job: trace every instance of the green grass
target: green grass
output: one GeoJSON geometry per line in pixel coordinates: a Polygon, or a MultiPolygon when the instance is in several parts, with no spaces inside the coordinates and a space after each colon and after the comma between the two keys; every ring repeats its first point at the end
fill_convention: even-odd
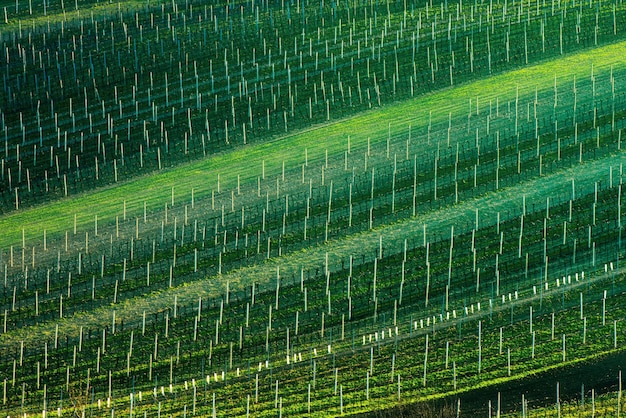
{"type": "MultiPolygon", "coordinates": [[[[48,11],[47,15],[43,15],[43,8],[42,4],[33,5],[33,15],[28,14],[28,2],[20,1],[20,15],[15,17],[15,2],[0,2],[0,10],[2,22],[1,30],[5,32],[18,31],[19,29],[32,28],[41,28],[49,25],[55,25],[63,23],[65,25],[71,25],[78,22],[87,17],[91,17],[98,18],[116,13],[120,7],[127,9],[136,9],[145,5],[146,1],[136,0],[128,0],[112,2],[106,2],[106,1],[87,4],[79,4],[78,10],[76,10],[74,1],[65,1],[65,14],[60,10],[48,11]],[[6,7],[8,14],[6,24],[4,21],[4,7],[6,7]]],[[[53,6],[58,6],[58,3],[53,6]]]]}
{"type": "MultiPolygon", "coordinates": [[[[551,417],[588,417],[592,416],[601,417],[613,417],[618,416],[618,409],[623,415],[624,411],[624,400],[623,395],[618,392],[607,392],[609,393],[595,394],[593,402],[591,395],[587,392],[584,406],[581,402],[581,399],[562,401],[560,405],[560,412],[555,402],[552,406],[539,406],[535,407],[529,406],[524,415],[529,418],[540,417],[544,418],[551,417]]],[[[501,414],[502,417],[523,417],[524,413],[520,410],[518,411],[501,414]]]]}
{"type": "MultiPolygon", "coordinates": [[[[620,57],[626,56],[626,42],[586,51],[434,93],[360,114],[351,118],[274,139],[266,143],[244,147],[206,159],[131,180],[0,217],[0,249],[5,252],[9,246],[21,246],[23,230],[27,244],[40,242],[45,229],[49,240],[73,228],[75,216],[80,230],[92,230],[95,215],[101,224],[112,224],[116,215],[121,215],[124,203],[128,217],[143,216],[144,202],[150,211],[159,211],[170,201],[174,187],[177,207],[189,201],[193,189],[197,199],[209,197],[219,175],[222,190],[235,189],[239,175],[244,186],[255,186],[263,164],[269,183],[280,173],[282,164],[297,176],[299,166],[304,163],[306,149],[311,172],[320,166],[326,152],[333,157],[341,156],[346,149],[349,134],[353,153],[362,153],[369,138],[376,144],[384,144],[390,128],[393,137],[405,136],[409,125],[423,132],[432,114],[432,123],[446,123],[449,115],[460,121],[468,114],[468,100],[480,99],[482,110],[498,98],[502,110],[518,96],[526,104],[534,96],[536,89],[549,94],[556,76],[558,84],[590,78],[591,72],[607,74],[610,68],[626,68],[620,57]]],[[[307,270],[323,265],[327,253],[331,263],[355,254],[375,253],[382,235],[385,247],[400,246],[406,236],[421,236],[422,226],[428,224],[429,231],[449,229],[451,225],[470,228],[477,208],[483,218],[494,219],[496,212],[519,211],[523,195],[534,203],[569,189],[571,180],[587,190],[606,173],[607,168],[618,166],[624,161],[624,151],[615,151],[610,154],[521,183],[499,189],[448,207],[431,211],[368,231],[335,239],[252,266],[129,299],[119,303],[80,313],[73,316],[12,330],[0,336],[0,345],[7,353],[23,342],[26,347],[38,349],[42,340],[52,340],[57,325],[62,336],[77,337],[81,327],[100,329],[111,323],[113,313],[129,327],[140,323],[142,311],[152,312],[172,306],[175,296],[180,306],[193,306],[199,298],[213,298],[222,291],[228,280],[231,289],[241,288],[252,283],[268,283],[275,278],[277,265],[284,276],[295,275],[303,265],[307,270]]],[[[543,361],[532,373],[529,367],[511,377],[486,378],[482,381],[471,376],[462,390],[485,387],[522,378],[527,375],[587,360],[602,355],[587,348],[580,351],[585,357],[558,364],[543,361]]],[[[392,397],[378,397],[376,401],[352,403],[349,408],[356,411],[376,409],[382,401],[394,402],[392,397]]],[[[403,394],[414,399],[446,397],[451,392],[430,393],[414,389],[403,394]]],[[[128,402],[127,393],[117,398],[116,412],[123,413],[128,402]]],[[[328,407],[327,399],[320,400],[319,406],[328,407]]],[[[419,371],[419,361],[410,366],[419,371]]],[[[340,413],[336,407],[325,413],[340,413]]],[[[365,332],[367,327],[361,324],[359,330],[365,332]]],[[[177,392],[183,391],[179,380],[177,392]]],[[[205,403],[203,413],[209,410],[205,403]]]]}
{"type": "Polygon", "coordinates": [[[523,194],[529,202],[539,202],[549,193],[557,194],[562,191],[570,191],[572,178],[578,186],[589,189],[597,179],[604,174],[607,166],[617,166],[624,158],[625,151],[613,155],[564,170],[511,187],[492,192],[475,199],[464,201],[454,206],[432,211],[407,220],[385,225],[368,231],[342,238],[269,260],[262,264],[238,269],[221,276],[219,282],[212,277],[128,300],[111,306],[81,313],[59,321],[47,322],[26,328],[14,330],[2,335],[1,344],[7,346],[23,341],[26,346],[37,345],[42,335],[52,337],[57,323],[63,335],[78,336],[81,327],[103,327],[109,324],[114,310],[117,318],[131,324],[140,321],[143,311],[153,312],[173,306],[175,295],[179,304],[193,306],[200,296],[205,299],[225,291],[227,281],[231,290],[243,288],[254,283],[269,283],[275,279],[277,265],[283,277],[298,276],[301,267],[323,266],[328,253],[330,266],[353,255],[372,253],[378,248],[380,236],[384,237],[384,247],[401,247],[404,238],[412,234],[421,236],[424,223],[428,226],[428,231],[447,230],[454,225],[458,227],[472,222],[475,217],[475,210],[479,209],[481,219],[495,219],[496,213],[514,208],[521,212],[523,194]]]}
{"type": "Polygon", "coordinates": [[[468,100],[478,97],[483,104],[499,99],[500,106],[516,97],[531,97],[536,89],[553,86],[555,74],[558,80],[589,77],[593,64],[594,72],[609,71],[610,67],[620,68],[626,65],[619,57],[626,56],[626,41],[615,44],[581,52],[565,57],[419,97],[413,100],[391,105],[379,110],[370,111],[354,117],[287,136],[265,143],[241,148],[200,161],[77,196],[73,196],[37,207],[16,212],[0,218],[0,229],[4,232],[0,238],[0,249],[21,245],[22,230],[27,241],[41,238],[45,229],[49,236],[72,229],[75,214],[79,228],[93,225],[95,214],[102,223],[112,222],[116,215],[121,215],[124,201],[130,216],[143,214],[144,201],[150,210],[160,209],[170,200],[172,186],[178,201],[190,199],[192,188],[198,198],[210,195],[211,189],[216,188],[218,173],[223,190],[234,189],[239,174],[243,183],[257,180],[264,160],[266,177],[280,172],[283,161],[286,167],[295,168],[304,163],[306,148],[309,162],[323,160],[326,149],[329,155],[338,155],[346,150],[348,134],[350,136],[352,149],[363,147],[370,136],[373,144],[386,140],[388,129],[406,131],[408,125],[423,126],[427,124],[431,110],[433,123],[446,121],[450,112],[453,117],[464,116],[468,110],[468,100]]]}

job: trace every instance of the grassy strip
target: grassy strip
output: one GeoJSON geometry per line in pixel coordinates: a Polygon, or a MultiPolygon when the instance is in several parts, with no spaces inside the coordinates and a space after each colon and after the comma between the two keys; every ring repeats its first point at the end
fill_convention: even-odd
{"type": "Polygon", "coordinates": [[[615,166],[624,160],[625,151],[614,155],[567,169],[508,188],[501,189],[472,200],[465,201],[455,206],[434,211],[406,220],[306,249],[274,259],[260,265],[243,268],[221,276],[221,281],[213,277],[132,299],[104,308],[78,314],[72,317],[9,332],[0,336],[0,344],[7,347],[16,345],[23,341],[26,346],[37,345],[44,338],[53,336],[57,322],[61,335],[78,336],[81,327],[103,327],[109,324],[114,310],[117,318],[128,324],[138,323],[141,319],[143,311],[154,312],[173,305],[176,295],[179,305],[194,305],[199,298],[215,297],[217,293],[224,291],[227,280],[231,290],[248,286],[254,283],[267,283],[275,278],[277,264],[283,275],[297,274],[302,266],[322,266],[328,253],[330,264],[355,254],[355,248],[361,253],[373,252],[379,246],[379,237],[383,235],[385,246],[402,241],[411,234],[421,234],[424,223],[429,231],[448,230],[451,225],[462,225],[474,219],[476,208],[480,211],[482,220],[490,216],[494,220],[496,212],[522,206],[522,195],[526,196],[527,202],[540,201],[549,193],[555,193],[558,189],[569,190],[572,178],[580,186],[590,188],[597,179],[605,173],[608,166],[615,166]]]}
{"type": "MultiPolygon", "coordinates": [[[[0,31],[8,33],[18,31],[25,28],[43,28],[49,25],[59,25],[62,23],[66,26],[77,24],[82,20],[86,18],[107,16],[117,12],[121,8],[133,10],[146,5],[146,1],[136,0],[124,0],[124,1],[112,3],[106,2],[81,5],[76,9],[73,2],[67,5],[65,12],[57,10],[51,12],[47,15],[43,15],[41,10],[33,9],[33,15],[27,15],[13,16],[10,12],[15,5],[15,2],[9,2],[7,9],[9,11],[7,24],[4,21],[4,15],[2,15],[2,26],[0,26],[0,31]]],[[[29,6],[21,4],[21,8],[23,9],[29,6]]],[[[3,7],[0,3],[0,12],[3,7]]],[[[40,4],[36,7],[42,7],[40,4]]]]}
{"type": "MultiPolygon", "coordinates": [[[[457,390],[448,390],[444,392],[425,394],[422,389],[410,389],[403,392],[403,396],[404,402],[420,402],[444,398],[458,394],[467,393],[477,389],[488,388],[495,384],[504,384],[532,376],[539,376],[543,373],[587,362],[594,359],[599,360],[608,355],[623,352],[622,348],[617,349],[603,349],[595,351],[587,357],[576,358],[563,362],[554,362],[536,369],[528,368],[519,374],[515,374],[509,377],[493,377],[478,381],[467,386],[463,386],[457,390]]],[[[354,402],[353,400],[348,401],[343,412],[359,412],[374,409],[382,404],[392,405],[396,402],[393,396],[386,397],[375,397],[369,401],[362,400],[354,402]]],[[[175,392],[178,393],[177,399],[164,402],[165,409],[172,402],[180,406],[191,393],[184,389],[181,381],[175,387],[175,392]]],[[[128,404],[128,398],[124,393],[119,397],[115,396],[116,402],[116,412],[124,410],[128,404]]],[[[339,410],[332,407],[335,414],[339,414],[339,410]]],[[[387,387],[393,388],[394,383],[390,383],[387,387]]],[[[350,394],[345,392],[347,400],[350,394]]],[[[377,386],[381,388],[387,385],[377,386]]],[[[435,353],[433,358],[437,357],[435,353]]],[[[322,373],[319,378],[322,379],[322,373]]],[[[497,328],[492,329],[494,332],[497,328]]],[[[395,393],[392,389],[391,393],[395,393]]],[[[216,388],[213,390],[220,390],[216,388]]]]}
{"type": "MultiPolygon", "coordinates": [[[[43,4],[39,2],[32,2],[32,14],[28,14],[29,2],[20,2],[20,14],[16,16],[14,12],[15,2],[11,1],[0,1],[0,13],[6,6],[7,12],[7,22],[4,22],[4,14],[2,14],[2,26],[0,26],[0,32],[6,32],[17,31],[21,28],[41,28],[45,27],[49,24],[59,24],[62,22],[66,25],[77,24],[86,17],[91,18],[92,14],[94,18],[115,13],[120,9],[127,10],[136,10],[142,7],[155,7],[161,3],[157,2],[152,2],[149,0],[128,0],[106,1],[92,0],[88,2],[76,0],[76,2],[72,1],[65,2],[65,11],[55,9],[47,11],[48,15],[43,15],[43,4]]],[[[216,1],[213,6],[218,7],[223,6],[225,2],[221,1],[216,1]]],[[[238,1],[228,1],[229,5],[241,3],[238,1]]],[[[47,7],[59,7],[58,3],[47,7]]]]}
{"type": "Polygon", "coordinates": [[[242,182],[256,180],[264,163],[266,176],[280,172],[282,162],[288,167],[296,167],[305,162],[305,148],[310,162],[322,159],[325,151],[334,156],[346,149],[348,134],[353,147],[364,146],[370,136],[375,143],[385,140],[389,129],[406,129],[410,123],[414,126],[427,124],[431,110],[433,123],[447,120],[449,112],[455,117],[466,115],[468,99],[479,97],[483,104],[498,97],[501,103],[520,97],[534,95],[536,87],[553,86],[555,76],[568,79],[590,76],[592,64],[595,72],[608,70],[611,66],[620,67],[626,65],[618,58],[626,55],[626,42],[589,50],[566,57],[448,89],[330,124],[283,137],[271,142],[245,147],[207,159],[120,184],[8,215],[0,219],[0,229],[4,232],[0,238],[0,249],[21,243],[23,230],[27,240],[41,237],[45,229],[49,235],[72,229],[75,213],[79,227],[92,226],[95,214],[102,223],[111,222],[121,213],[124,200],[129,214],[142,214],[144,201],[152,209],[161,208],[164,202],[169,201],[173,186],[177,196],[190,196],[193,188],[197,197],[210,194],[209,185],[215,185],[219,173],[222,189],[234,188],[239,174],[242,182]]]}

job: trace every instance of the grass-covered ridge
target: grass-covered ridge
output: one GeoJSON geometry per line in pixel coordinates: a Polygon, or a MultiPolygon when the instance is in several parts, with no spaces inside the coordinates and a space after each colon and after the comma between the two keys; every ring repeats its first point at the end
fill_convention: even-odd
{"type": "Polygon", "coordinates": [[[104,223],[113,221],[115,216],[121,214],[124,200],[128,212],[140,216],[146,201],[150,210],[159,209],[171,196],[171,188],[175,186],[175,194],[189,200],[192,188],[196,197],[206,196],[217,189],[217,178],[219,173],[222,188],[231,189],[236,186],[237,174],[243,182],[256,180],[261,174],[264,161],[266,176],[279,174],[283,161],[286,167],[294,169],[305,163],[305,149],[310,163],[323,160],[326,150],[330,156],[340,154],[347,149],[349,136],[351,147],[363,148],[370,137],[373,144],[385,141],[390,130],[394,137],[396,132],[405,132],[409,126],[417,127],[427,125],[430,117],[433,123],[447,121],[450,114],[456,119],[468,113],[468,101],[479,100],[486,109],[498,99],[502,106],[515,100],[516,94],[523,98],[533,97],[536,88],[553,85],[556,76],[557,82],[590,77],[593,69],[595,75],[619,70],[625,66],[620,57],[626,55],[626,41],[605,47],[592,49],[551,61],[426,95],[410,101],[395,104],[354,117],[277,139],[269,143],[248,146],[154,175],[150,175],[111,187],[8,215],[0,218],[0,226],[4,232],[0,240],[0,248],[20,244],[23,230],[29,240],[41,237],[45,229],[49,234],[60,233],[73,228],[75,213],[80,226],[92,225],[95,214],[104,223]]]}
{"type": "MultiPolygon", "coordinates": [[[[547,193],[562,193],[570,191],[572,178],[582,188],[592,187],[594,180],[603,175],[606,166],[616,166],[625,159],[623,153],[567,170],[563,170],[543,178],[488,194],[473,200],[469,200],[450,208],[428,212],[411,219],[380,227],[344,238],[331,241],[319,246],[310,246],[304,250],[289,254],[260,265],[236,270],[220,277],[208,277],[202,280],[129,300],[123,304],[117,304],[92,312],[87,312],[64,320],[58,330],[64,335],[78,337],[81,327],[107,327],[114,310],[118,319],[136,325],[143,311],[153,312],[165,310],[172,305],[175,297],[181,305],[192,306],[198,297],[209,298],[219,292],[224,292],[228,281],[231,289],[239,289],[248,287],[255,283],[259,286],[267,286],[275,280],[277,268],[286,276],[297,276],[303,267],[322,267],[328,259],[331,265],[336,265],[358,253],[366,254],[376,252],[382,236],[386,247],[401,248],[403,240],[411,236],[421,236],[424,225],[435,231],[444,231],[455,225],[461,225],[473,222],[477,209],[482,218],[494,220],[497,213],[515,208],[520,212],[523,204],[522,195],[528,202],[539,203],[547,193]]],[[[53,336],[56,320],[34,328],[19,329],[2,336],[1,342],[8,345],[23,342],[28,345],[33,345],[44,335],[53,336]]]]}

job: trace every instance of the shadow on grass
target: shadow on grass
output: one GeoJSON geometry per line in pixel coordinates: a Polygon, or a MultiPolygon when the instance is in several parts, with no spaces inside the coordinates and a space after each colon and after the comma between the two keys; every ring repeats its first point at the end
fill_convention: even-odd
{"type": "Polygon", "coordinates": [[[402,403],[392,408],[355,415],[360,418],[452,418],[457,416],[457,411],[454,403],[450,400],[444,401],[434,401],[415,403],[411,404],[407,403],[402,403]]]}

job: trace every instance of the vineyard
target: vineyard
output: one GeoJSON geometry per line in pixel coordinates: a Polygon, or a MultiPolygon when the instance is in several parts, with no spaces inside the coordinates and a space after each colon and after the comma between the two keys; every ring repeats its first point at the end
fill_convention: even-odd
{"type": "Polygon", "coordinates": [[[619,416],[623,414],[622,367],[626,361],[626,277],[622,239],[626,117],[626,4],[616,0],[444,0],[283,0],[181,1],[16,0],[0,2],[0,58],[3,81],[0,97],[0,411],[6,417],[461,416],[619,416]]]}

